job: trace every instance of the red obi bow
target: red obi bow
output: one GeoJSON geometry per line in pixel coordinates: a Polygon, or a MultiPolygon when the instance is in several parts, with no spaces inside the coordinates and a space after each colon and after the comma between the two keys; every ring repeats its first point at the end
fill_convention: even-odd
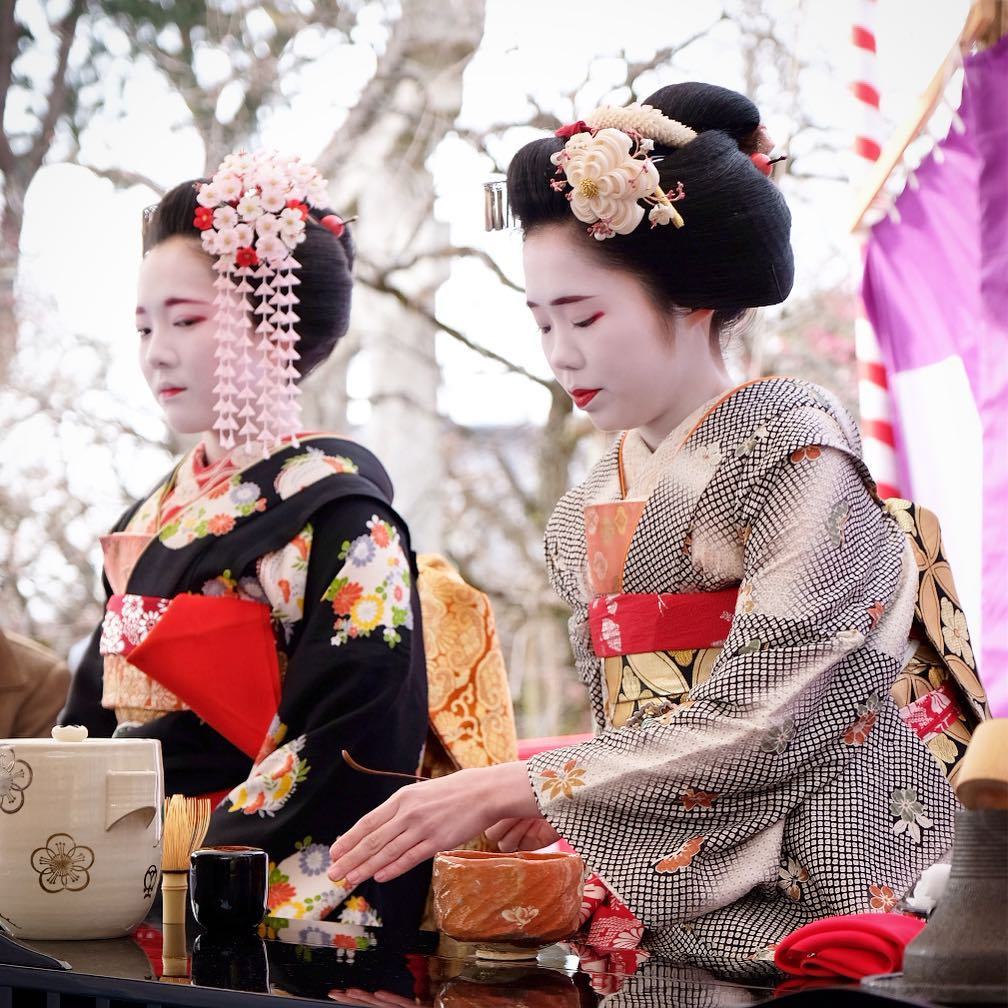
{"type": "Polygon", "coordinates": [[[182,594],[170,599],[134,595],[113,595],[108,601],[101,643],[102,655],[117,654],[180,698],[194,713],[249,756],[255,759],[280,701],[279,665],[268,605],[231,597],[182,594]]]}

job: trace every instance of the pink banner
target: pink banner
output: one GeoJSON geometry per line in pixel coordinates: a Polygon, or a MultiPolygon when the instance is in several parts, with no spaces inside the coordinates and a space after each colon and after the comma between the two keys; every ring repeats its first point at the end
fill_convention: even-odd
{"type": "Polygon", "coordinates": [[[1008,102],[1008,38],[993,48],[966,58],[963,96],[959,112],[962,129],[954,128],[917,169],[914,180],[895,201],[897,213],[874,226],[868,244],[863,285],[863,298],[887,367],[895,413],[902,482],[916,501],[936,512],[941,520],[946,546],[994,713],[1008,716],[1008,350],[1008,102]]]}

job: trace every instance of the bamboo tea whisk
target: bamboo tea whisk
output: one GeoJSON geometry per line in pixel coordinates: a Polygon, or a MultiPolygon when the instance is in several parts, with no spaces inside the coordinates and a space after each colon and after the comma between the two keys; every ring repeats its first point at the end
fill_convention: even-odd
{"type": "Polygon", "coordinates": [[[163,840],[162,886],[164,938],[163,961],[165,974],[178,976],[186,974],[186,944],[185,939],[186,899],[191,853],[202,845],[208,830],[212,808],[210,799],[190,797],[174,794],[166,801],[163,840]]]}

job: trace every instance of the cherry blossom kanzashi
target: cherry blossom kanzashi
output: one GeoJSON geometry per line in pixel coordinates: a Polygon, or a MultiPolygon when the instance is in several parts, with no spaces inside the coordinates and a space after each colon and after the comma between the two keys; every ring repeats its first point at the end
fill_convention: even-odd
{"type": "MultiPolygon", "coordinates": [[[[326,207],[327,183],[314,166],[267,151],[234,153],[227,156],[209,182],[199,186],[193,225],[199,231],[204,250],[215,259],[218,316],[217,377],[214,427],[224,447],[230,449],[238,436],[249,446],[258,442],[265,454],[284,434],[292,434],[300,428],[298,372],[294,362],[298,359],[294,287],[299,282],[293,271],[300,266],[292,252],[304,239],[310,208],[326,207]],[[250,295],[259,298],[254,310],[250,295]]],[[[343,222],[329,214],[321,222],[339,238],[334,221],[342,232],[343,222]]]]}

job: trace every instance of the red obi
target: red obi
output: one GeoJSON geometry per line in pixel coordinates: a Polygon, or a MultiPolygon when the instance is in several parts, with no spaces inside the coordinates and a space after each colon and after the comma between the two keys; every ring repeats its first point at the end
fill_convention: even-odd
{"type": "Polygon", "coordinates": [[[279,663],[268,605],[231,597],[180,594],[171,599],[134,595],[113,595],[108,601],[99,649],[107,662],[125,661],[182,701],[166,709],[189,709],[249,756],[255,758],[280,703],[279,663]]]}
{"type": "MultiPolygon", "coordinates": [[[[667,652],[685,652],[722,646],[732,623],[738,594],[737,587],[718,592],[685,594],[657,593],[599,595],[589,604],[589,626],[595,654],[602,660],[667,652]]],[[[961,704],[947,681],[897,711],[903,721],[925,744],[944,733],[961,718],[961,704]]],[[[844,738],[849,744],[862,744],[875,720],[875,712],[869,709],[848,730],[862,727],[862,737],[844,738]]]]}
{"type": "Polygon", "coordinates": [[[737,587],[721,591],[685,594],[662,593],[605,595],[596,597],[589,606],[589,623],[595,654],[601,658],[669,651],[695,650],[720,646],[728,634],[734,614],[738,592],[737,587]]]}

